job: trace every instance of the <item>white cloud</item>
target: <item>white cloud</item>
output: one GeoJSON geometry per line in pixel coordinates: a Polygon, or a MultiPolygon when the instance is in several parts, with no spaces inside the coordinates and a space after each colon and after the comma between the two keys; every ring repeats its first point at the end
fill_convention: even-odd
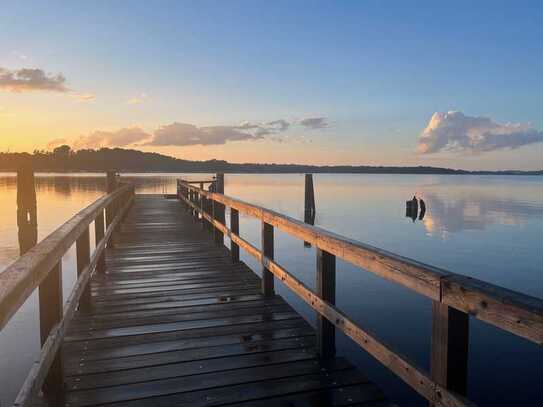
{"type": "Polygon", "coordinates": [[[509,123],[503,124],[497,123],[486,117],[471,117],[456,111],[452,111],[445,113],[435,112],[418,140],[418,151],[424,154],[436,153],[443,151],[470,152],[480,153],[502,149],[514,149],[531,143],[543,142],[543,132],[539,131],[528,124],[509,123]]]}
{"type": "Polygon", "coordinates": [[[10,70],[0,67],[0,89],[1,89],[11,92],[20,92],[35,91],[39,90],[44,91],[63,92],[67,92],[70,90],[65,86],[66,78],[60,73],[55,75],[47,73],[40,69],[32,68],[25,68],[17,70],[10,70]]]}
{"type": "Polygon", "coordinates": [[[150,138],[152,135],[137,127],[132,127],[130,128],[125,128],[115,131],[97,131],[85,136],[81,136],[73,141],[71,144],[73,149],[77,150],[82,149],[95,149],[103,147],[126,147],[150,138]]]}

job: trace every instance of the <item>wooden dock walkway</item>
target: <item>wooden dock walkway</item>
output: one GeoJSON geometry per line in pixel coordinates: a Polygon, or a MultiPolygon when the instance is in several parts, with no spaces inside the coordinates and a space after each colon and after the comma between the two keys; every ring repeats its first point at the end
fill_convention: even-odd
{"type": "Polygon", "coordinates": [[[114,247],[107,250],[105,273],[94,273],[90,282],[91,299],[89,309],[76,311],[63,340],[62,353],[66,406],[118,405],[123,406],[210,406],[227,405],[260,406],[389,406],[382,392],[346,360],[339,358],[320,360],[317,355],[315,333],[311,326],[279,296],[263,297],[260,278],[243,263],[233,263],[228,250],[216,245],[209,232],[204,230],[178,201],[155,195],[138,195],[116,234],[114,247]]]}

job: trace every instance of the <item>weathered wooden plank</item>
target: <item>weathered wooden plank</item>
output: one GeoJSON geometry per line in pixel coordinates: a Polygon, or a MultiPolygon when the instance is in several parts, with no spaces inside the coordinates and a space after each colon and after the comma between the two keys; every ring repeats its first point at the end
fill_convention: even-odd
{"type": "MultiPolygon", "coordinates": [[[[143,399],[153,397],[153,405],[160,405],[167,399],[162,397],[171,395],[175,397],[168,397],[169,405],[179,405],[182,401],[188,401],[193,399],[194,392],[205,389],[227,389],[225,396],[229,400],[234,401],[243,400],[242,395],[233,390],[234,386],[246,383],[284,378],[294,378],[299,376],[312,375],[318,376],[319,381],[331,383],[340,379],[344,375],[357,382],[367,382],[366,378],[359,373],[351,369],[350,365],[344,360],[334,360],[333,367],[328,370],[328,375],[323,374],[322,367],[317,361],[309,360],[278,365],[273,370],[266,366],[256,367],[249,369],[229,370],[226,375],[223,371],[191,376],[186,376],[149,382],[131,384],[99,389],[99,391],[87,390],[69,392],[66,398],[68,404],[76,406],[87,406],[143,399]]],[[[210,390],[209,394],[213,394],[210,390]]]]}
{"type": "MultiPolygon", "coordinates": [[[[83,357],[72,359],[65,367],[67,376],[84,375],[106,372],[111,372],[138,369],[155,366],[192,361],[199,361],[230,356],[239,356],[248,354],[265,353],[279,350],[294,349],[303,349],[314,357],[316,357],[314,337],[297,337],[272,340],[257,341],[249,343],[239,343],[210,347],[204,347],[123,357],[121,358],[94,360],[87,360],[83,357]]],[[[223,365],[223,371],[228,369],[228,365],[223,365]]]]}
{"type": "Polygon", "coordinates": [[[543,346],[543,300],[500,287],[469,277],[456,275],[447,278],[443,282],[442,302],[461,311],[465,312],[481,320],[534,342],[543,346]]]}
{"type": "Polygon", "coordinates": [[[94,374],[89,374],[67,377],[66,382],[67,391],[90,389],[113,386],[186,376],[229,370],[272,365],[289,362],[315,359],[315,354],[307,351],[304,346],[291,349],[283,349],[257,353],[253,352],[188,361],[175,361],[174,363],[158,364],[142,368],[133,368],[126,370],[104,371],[94,374]]]}

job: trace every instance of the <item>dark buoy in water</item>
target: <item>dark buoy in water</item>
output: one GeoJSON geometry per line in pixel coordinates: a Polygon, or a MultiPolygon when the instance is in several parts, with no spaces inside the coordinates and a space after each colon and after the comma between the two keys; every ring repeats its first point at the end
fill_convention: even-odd
{"type": "Polygon", "coordinates": [[[417,218],[418,214],[418,201],[416,197],[414,196],[412,200],[406,201],[406,217],[407,217],[411,218],[414,223],[417,218]]]}
{"type": "Polygon", "coordinates": [[[419,217],[418,219],[422,221],[424,218],[426,211],[426,205],[424,200],[422,199],[419,200],[420,206],[420,210],[419,217]]]}

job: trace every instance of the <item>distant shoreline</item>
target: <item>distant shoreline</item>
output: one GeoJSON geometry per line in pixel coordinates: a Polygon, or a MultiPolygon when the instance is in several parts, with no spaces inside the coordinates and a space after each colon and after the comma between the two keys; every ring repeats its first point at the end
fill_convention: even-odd
{"type": "Polygon", "coordinates": [[[306,173],[325,174],[374,174],[417,175],[525,175],[538,176],[543,175],[543,170],[524,171],[518,170],[467,170],[425,166],[366,166],[338,165],[328,166],[292,164],[231,163],[221,160],[194,161],[180,159],[160,154],[120,148],[111,149],[87,150],[72,151],[67,145],[61,149],[57,149],[53,152],[36,151],[32,154],[26,153],[0,153],[0,172],[15,172],[22,166],[31,165],[37,173],[81,173],[104,172],[108,170],[113,170],[123,173],[192,173],[196,174],[207,173],[254,174],[302,174],[306,173]]]}

